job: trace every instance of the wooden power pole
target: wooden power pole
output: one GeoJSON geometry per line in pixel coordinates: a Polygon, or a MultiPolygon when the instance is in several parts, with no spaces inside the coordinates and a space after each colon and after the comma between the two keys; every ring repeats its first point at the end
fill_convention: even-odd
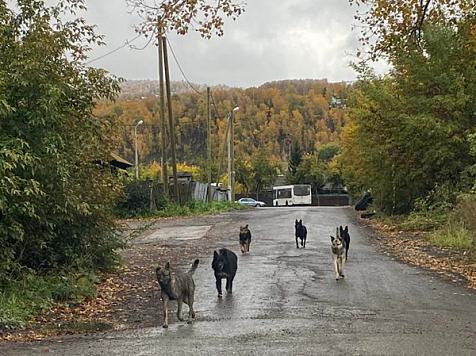
{"type": "Polygon", "coordinates": [[[180,204],[180,199],[179,194],[177,172],[176,158],[175,145],[174,122],[173,123],[172,106],[171,93],[169,71],[167,48],[166,38],[164,35],[162,38],[163,50],[165,73],[165,79],[167,95],[168,116],[169,120],[169,135],[171,150],[171,155],[173,174],[174,192],[174,196],[176,204],[180,204]]]}
{"type": "Polygon", "coordinates": [[[207,154],[208,176],[208,185],[207,189],[208,195],[208,202],[211,202],[212,200],[211,182],[212,176],[212,170],[211,147],[211,122],[210,99],[210,87],[207,87],[207,154]]]}
{"type": "Polygon", "coordinates": [[[166,126],[165,109],[164,86],[164,80],[163,57],[163,47],[161,39],[162,35],[162,32],[159,21],[158,26],[158,45],[159,67],[159,83],[160,109],[161,131],[161,145],[162,157],[161,161],[162,165],[162,177],[163,189],[164,197],[167,198],[169,194],[169,184],[167,168],[166,136],[166,126]]]}
{"type": "Polygon", "coordinates": [[[234,143],[234,114],[233,116],[234,111],[232,111],[232,113],[230,123],[230,140],[231,160],[231,202],[233,203],[235,200],[235,174],[234,143]]]}

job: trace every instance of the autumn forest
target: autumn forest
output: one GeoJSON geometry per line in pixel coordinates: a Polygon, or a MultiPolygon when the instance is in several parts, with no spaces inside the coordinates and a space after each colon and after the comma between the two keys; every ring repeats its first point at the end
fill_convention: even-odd
{"type": "MultiPolygon", "coordinates": [[[[228,114],[236,105],[240,108],[235,115],[235,154],[237,159],[248,160],[257,149],[265,149],[271,161],[280,166],[289,159],[292,142],[299,141],[303,154],[312,154],[315,149],[332,142],[337,142],[346,120],[346,109],[343,104],[348,96],[350,85],[343,83],[330,83],[326,80],[290,80],[266,83],[257,88],[238,89],[234,88],[220,88],[212,89],[212,105],[211,109],[212,125],[212,155],[214,162],[222,156],[226,132],[228,114]],[[341,105],[333,104],[337,100],[341,105]]],[[[134,162],[134,125],[142,119],[145,124],[138,126],[138,148],[141,164],[160,162],[160,119],[158,113],[158,98],[154,91],[141,89],[148,88],[153,81],[131,81],[123,90],[120,99],[114,102],[98,102],[95,112],[98,116],[111,115],[117,120],[120,138],[118,153],[130,162],[134,162]]],[[[173,95],[173,113],[176,125],[175,129],[177,141],[177,160],[193,165],[200,165],[206,157],[207,117],[206,91],[194,92],[191,87],[189,91],[173,95]]]]}

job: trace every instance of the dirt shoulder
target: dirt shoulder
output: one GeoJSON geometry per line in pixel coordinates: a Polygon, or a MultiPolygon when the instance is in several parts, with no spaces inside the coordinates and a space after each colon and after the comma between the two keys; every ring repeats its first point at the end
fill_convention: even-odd
{"type": "Polygon", "coordinates": [[[425,240],[425,232],[418,233],[399,231],[393,226],[386,225],[372,219],[362,219],[359,212],[353,211],[355,221],[368,228],[370,239],[374,242],[389,256],[399,261],[420,267],[438,274],[443,278],[457,284],[465,286],[469,288],[476,289],[476,264],[468,253],[460,250],[440,247],[433,245],[425,240]]]}

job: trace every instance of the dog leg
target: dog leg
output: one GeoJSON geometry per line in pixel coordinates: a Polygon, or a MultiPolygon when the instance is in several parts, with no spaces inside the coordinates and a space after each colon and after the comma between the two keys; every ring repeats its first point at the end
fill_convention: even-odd
{"type": "Polygon", "coordinates": [[[218,297],[222,297],[222,285],[221,278],[216,278],[216,286],[218,293],[218,297]]]}
{"type": "Polygon", "coordinates": [[[333,262],[333,264],[335,272],[335,276],[337,281],[339,280],[339,275],[340,275],[339,273],[337,257],[338,256],[334,255],[332,256],[333,262]]]}
{"type": "Polygon", "coordinates": [[[303,240],[303,248],[305,248],[306,240],[306,238],[303,238],[302,242],[303,240]]]}
{"type": "Polygon", "coordinates": [[[192,292],[190,292],[188,298],[189,314],[189,318],[187,323],[190,324],[192,323],[192,319],[196,318],[195,317],[195,314],[193,306],[194,298],[194,293],[192,292]]]}
{"type": "Polygon", "coordinates": [[[343,256],[341,262],[341,267],[340,276],[344,278],[345,277],[344,274],[344,266],[346,261],[346,257],[343,256]]]}
{"type": "Polygon", "coordinates": [[[182,299],[177,299],[178,306],[177,311],[177,317],[179,321],[184,321],[184,320],[181,316],[182,307],[183,303],[182,299]]]}
{"type": "Polygon", "coordinates": [[[163,301],[164,317],[164,321],[163,328],[168,328],[168,299],[167,297],[163,297],[163,301]]]}
{"type": "Polygon", "coordinates": [[[296,247],[299,248],[298,240],[298,236],[296,236],[296,247]]]}
{"type": "Polygon", "coordinates": [[[243,255],[246,251],[246,249],[244,245],[242,244],[240,244],[240,248],[243,255]]]}
{"type": "Polygon", "coordinates": [[[226,290],[228,293],[232,293],[232,289],[233,279],[231,278],[227,278],[226,286],[226,290]]]}

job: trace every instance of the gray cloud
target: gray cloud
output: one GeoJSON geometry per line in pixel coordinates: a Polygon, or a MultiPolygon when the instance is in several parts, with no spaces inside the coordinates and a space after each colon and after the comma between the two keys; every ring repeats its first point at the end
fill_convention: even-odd
{"type": "MultiPolygon", "coordinates": [[[[355,79],[355,74],[348,64],[351,58],[348,54],[356,52],[359,45],[357,39],[359,33],[351,30],[355,8],[348,5],[348,0],[249,0],[245,13],[237,21],[226,20],[224,37],[207,40],[192,32],[185,36],[169,35],[169,40],[181,66],[190,81],[198,83],[221,84],[244,87],[257,86],[267,81],[300,78],[327,78],[332,81],[349,80],[355,79]]],[[[81,15],[98,27],[98,32],[106,36],[107,47],[95,48],[89,53],[92,60],[120,46],[136,36],[133,26],[141,21],[136,14],[129,14],[124,0],[110,0],[94,1],[87,1],[88,11],[81,15]]],[[[106,69],[112,73],[127,79],[155,79],[157,75],[157,48],[151,45],[143,50],[131,50],[127,47],[91,64],[106,69]]],[[[183,78],[171,56],[171,80],[182,80],[183,78]]],[[[140,48],[147,42],[143,37],[133,43],[140,48]]]]}

